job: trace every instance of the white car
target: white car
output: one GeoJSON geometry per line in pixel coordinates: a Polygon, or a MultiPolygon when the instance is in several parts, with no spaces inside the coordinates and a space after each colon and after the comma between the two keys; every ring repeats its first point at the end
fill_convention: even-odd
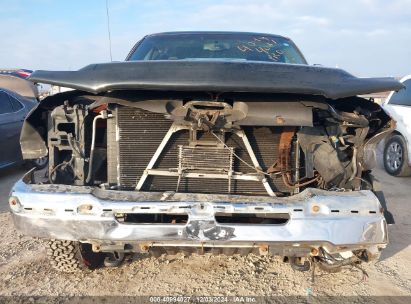
{"type": "Polygon", "coordinates": [[[397,123],[396,129],[392,135],[385,141],[384,154],[384,167],[388,174],[395,176],[411,176],[411,74],[401,79],[406,88],[396,92],[391,92],[387,99],[383,104],[383,107],[397,123]]]}

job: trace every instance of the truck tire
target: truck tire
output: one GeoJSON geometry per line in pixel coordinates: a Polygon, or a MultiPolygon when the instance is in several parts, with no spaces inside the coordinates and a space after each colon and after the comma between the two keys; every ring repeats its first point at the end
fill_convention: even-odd
{"type": "Polygon", "coordinates": [[[62,240],[51,240],[47,242],[46,250],[47,248],[47,255],[53,268],[62,272],[71,273],[83,270],[93,270],[103,265],[105,256],[105,254],[93,252],[91,244],[62,240]]]}
{"type": "Polygon", "coordinates": [[[397,134],[389,138],[385,144],[384,153],[384,166],[387,173],[393,176],[407,176],[411,175],[411,168],[409,165],[407,146],[404,139],[401,135],[397,134]]]}

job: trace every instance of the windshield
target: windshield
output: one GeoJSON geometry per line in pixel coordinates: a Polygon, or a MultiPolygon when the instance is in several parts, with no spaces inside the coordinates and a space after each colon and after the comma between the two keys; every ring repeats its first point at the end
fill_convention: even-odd
{"type": "Polygon", "coordinates": [[[141,41],[129,56],[127,60],[180,60],[211,59],[216,60],[223,59],[246,60],[283,63],[300,64],[306,64],[305,59],[291,40],[281,37],[267,35],[251,34],[243,34],[229,33],[225,34],[217,33],[200,33],[192,34],[180,33],[178,34],[161,34],[146,37],[141,41]]]}

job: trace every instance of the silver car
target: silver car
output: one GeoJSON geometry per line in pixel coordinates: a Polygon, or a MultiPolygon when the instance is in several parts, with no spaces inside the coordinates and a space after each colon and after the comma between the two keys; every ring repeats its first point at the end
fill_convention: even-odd
{"type": "Polygon", "coordinates": [[[411,176],[411,75],[401,78],[401,81],[406,88],[397,92],[391,92],[382,107],[393,117],[396,122],[396,129],[388,139],[386,140],[384,150],[384,166],[388,174],[395,176],[411,176]]]}

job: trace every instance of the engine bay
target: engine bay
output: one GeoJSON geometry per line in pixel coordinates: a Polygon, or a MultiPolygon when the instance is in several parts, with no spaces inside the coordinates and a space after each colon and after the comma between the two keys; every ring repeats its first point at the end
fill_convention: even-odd
{"type": "Polygon", "coordinates": [[[242,98],[184,99],[173,98],[161,99],[136,98],[132,92],[118,92],[114,95],[97,99],[82,95],[60,101],[59,105],[41,111],[46,117],[48,131],[46,138],[49,155],[48,179],[50,184],[89,185],[112,190],[189,193],[284,196],[296,194],[308,187],[339,191],[371,189],[368,173],[375,163],[373,148],[378,141],[392,131],[393,123],[377,104],[358,97],[347,98],[343,100],[309,99],[276,96],[272,98],[247,96],[242,98]]]}

